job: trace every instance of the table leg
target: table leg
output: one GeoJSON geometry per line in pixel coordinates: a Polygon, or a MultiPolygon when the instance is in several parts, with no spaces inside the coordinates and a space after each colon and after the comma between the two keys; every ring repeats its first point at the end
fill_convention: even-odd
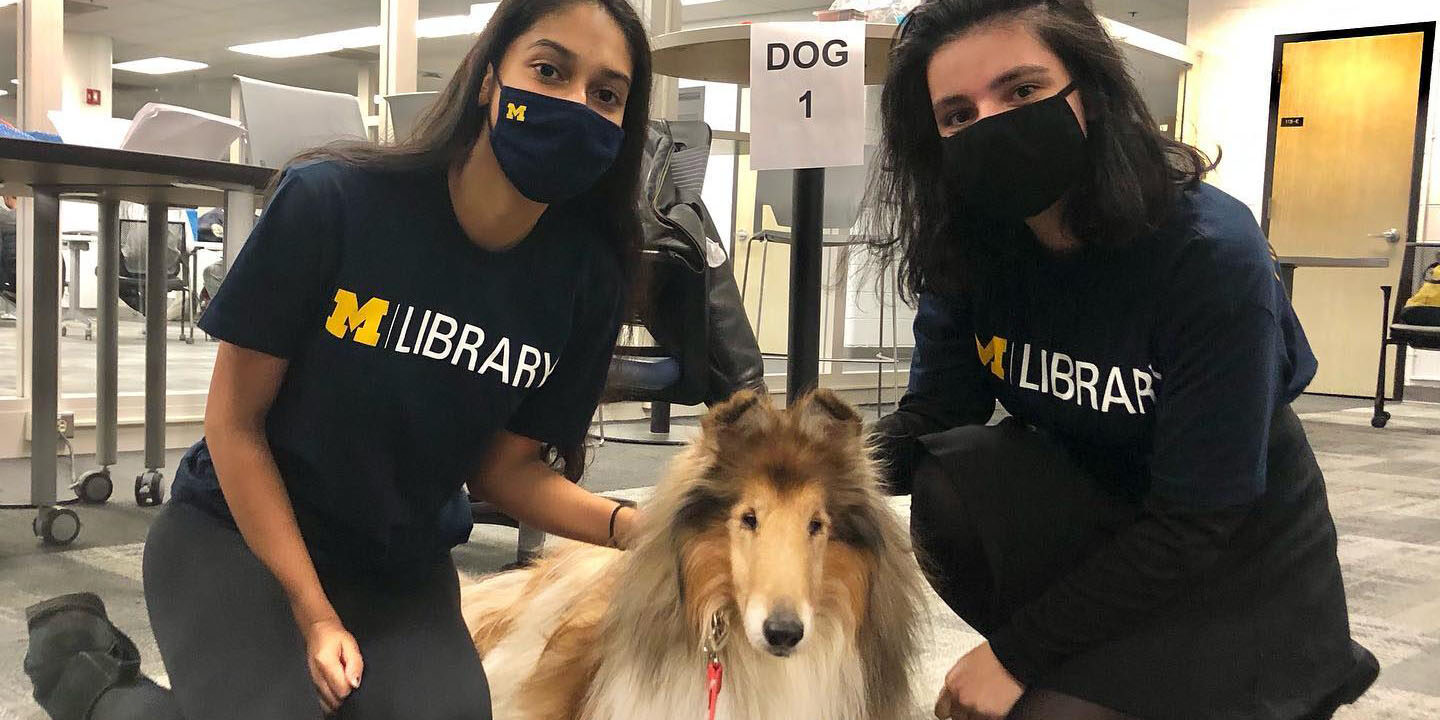
{"type": "Polygon", "coordinates": [[[147,205],[148,238],[144,301],[146,321],[145,443],[144,454],[146,472],[137,478],[136,491],[137,502],[143,506],[158,505],[161,501],[160,474],[165,458],[167,315],[167,226],[168,206],[162,202],[152,202],[147,205]]]}
{"type": "Polygon", "coordinates": [[[793,195],[794,224],[792,231],[790,274],[790,306],[788,336],[787,404],[794,403],[798,398],[818,385],[821,297],[822,241],[824,168],[806,168],[794,170],[793,195]]]}
{"type": "Polygon", "coordinates": [[[228,270],[234,263],[254,224],[254,214],[256,207],[256,196],[254,192],[230,190],[225,192],[225,218],[223,244],[224,269],[228,270]]]}
{"type": "Polygon", "coordinates": [[[650,431],[658,435],[669,434],[671,427],[671,407],[669,402],[651,402],[651,408],[650,431]]]}
{"type": "Polygon", "coordinates": [[[527,565],[533,562],[543,550],[545,535],[543,531],[530,527],[522,523],[518,523],[517,562],[521,565],[527,565]]]}
{"type": "Polygon", "coordinates": [[[70,254],[68,305],[71,321],[79,318],[81,309],[79,295],[80,272],[79,267],[81,256],[81,250],[78,244],[70,243],[69,248],[70,254]]]}
{"type": "Polygon", "coordinates": [[[1293,298],[1294,278],[1296,266],[1282,263],[1280,266],[1280,272],[1282,284],[1286,292],[1287,298],[1293,298]]]}
{"type": "Polygon", "coordinates": [[[119,201],[109,197],[99,199],[99,211],[97,275],[97,435],[96,461],[101,468],[107,468],[116,463],[118,422],[118,277],[120,269],[119,238],[119,201]]]}
{"type": "Polygon", "coordinates": [[[58,409],[59,300],[60,296],[59,280],[60,266],[59,199],[57,192],[36,187],[33,200],[33,260],[30,303],[33,326],[30,346],[31,360],[31,502],[38,506],[51,506],[57,501],[57,464],[58,434],[56,428],[58,409]]]}

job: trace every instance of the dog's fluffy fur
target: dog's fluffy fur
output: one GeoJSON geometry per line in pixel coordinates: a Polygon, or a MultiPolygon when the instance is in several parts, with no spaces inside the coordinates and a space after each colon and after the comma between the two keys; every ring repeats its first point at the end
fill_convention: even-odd
{"type": "Polygon", "coordinates": [[[729,629],[721,651],[725,679],[715,717],[727,720],[795,719],[874,720],[908,717],[912,711],[909,680],[923,588],[906,531],[884,501],[857,413],[834,395],[822,389],[786,411],[774,409],[767,397],[742,391],[703,419],[701,437],[678,456],[645,512],[629,552],[571,544],[530,568],[492,576],[465,586],[462,608],[490,681],[495,717],[501,720],[665,720],[706,717],[706,658],[701,647],[717,610],[729,629]],[[797,625],[804,635],[793,647],[773,630],[797,625]]]}

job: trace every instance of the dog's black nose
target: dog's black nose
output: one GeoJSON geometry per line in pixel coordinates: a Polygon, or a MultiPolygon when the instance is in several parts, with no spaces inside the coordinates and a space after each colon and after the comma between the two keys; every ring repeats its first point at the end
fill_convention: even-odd
{"type": "Polygon", "coordinates": [[[788,650],[792,649],[802,640],[804,633],[804,627],[798,616],[791,612],[781,612],[772,615],[765,620],[763,626],[763,633],[766,640],[773,648],[788,650]]]}

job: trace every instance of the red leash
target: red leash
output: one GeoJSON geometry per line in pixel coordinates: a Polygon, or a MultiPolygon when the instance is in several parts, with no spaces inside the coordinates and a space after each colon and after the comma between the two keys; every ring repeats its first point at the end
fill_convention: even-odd
{"type": "Polygon", "coordinates": [[[723,680],[723,666],[721,662],[719,653],[726,638],[727,625],[721,611],[717,610],[712,616],[709,633],[703,644],[702,649],[708,660],[706,668],[708,697],[708,720],[715,720],[719,694],[722,688],[723,680]]]}
{"type": "Polygon", "coordinates": [[[723,673],[723,667],[718,660],[711,660],[707,666],[708,700],[708,720],[715,720],[718,696],[722,687],[723,673]]]}

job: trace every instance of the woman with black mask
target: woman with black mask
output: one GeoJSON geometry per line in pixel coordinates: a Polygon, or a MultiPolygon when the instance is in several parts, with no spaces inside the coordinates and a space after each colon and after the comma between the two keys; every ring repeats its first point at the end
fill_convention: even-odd
{"type": "Polygon", "coordinates": [[[914,10],[900,28],[882,98],[883,141],[871,198],[881,260],[897,262],[903,288],[918,305],[909,389],[896,412],[878,422],[876,436],[893,491],[913,493],[911,528],[936,590],[956,613],[987,638],[950,669],[935,710],[940,718],[1166,718],[1248,720],[1324,718],[1365,691],[1378,672],[1374,657],[1351,640],[1333,524],[1320,471],[1291,403],[1312,379],[1316,362],[1276,274],[1267,243],[1248,208],[1200,179],[1213,166],[1200,153],[1161,134],[1124,67],[1123,57],[1085,0],[932,0],[914,10]],[[987,427],[998,399],[1010,417],[987,427]]]}
{"type": "Polygon", "coordinates": [[[148,610],[174,695],[134,677],[134,649],[112,636],[95,596],[67,597],[32,609],[32,644],[27,663],[40,702],[59,720],[138,718],[309,720],[332,714],[342,718],[476,719],[491,716],[485,676],[459,612],[458,581],[449,548],[469,536],[464,486],[532,527],[593,543],[622,545],[635,514],[578,487],[585,433],[603,387],[640,244],[637,192],[652,78],[644,27],[626,0],[504,0],[414,138],[398,146],[342,145],[309,152],[291,164],[200,325],[220,341],[205,420],[206,437],[181,461],[170,502],[152,524],[145,551],[144,580],[148,610]]]}

